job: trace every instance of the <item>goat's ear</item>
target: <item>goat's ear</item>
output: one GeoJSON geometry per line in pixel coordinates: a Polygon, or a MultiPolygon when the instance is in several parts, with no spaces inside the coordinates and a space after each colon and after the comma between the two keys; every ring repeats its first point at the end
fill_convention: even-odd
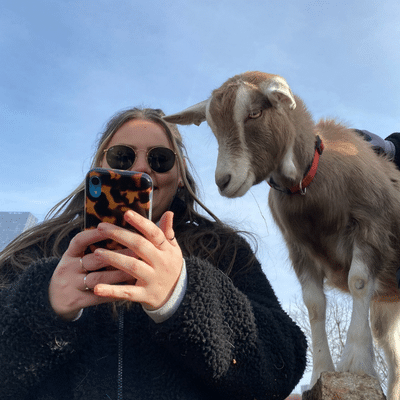
{"type": "Polygon", "coordinates": [[[192,106],[178,113],[173,114],[163,117],[164,120],[171,123],[183,125],[187,125],[194,124],[198,126],[206,120],[206,110],[207,104],[209,100],[203,101],[192,106]]]}
{"type": "Polygon", "coordinates": [[[292,92],[289,86],[284,78],[276,76],[263,82],[260,86],[263,93],[266,95],[273,106],[278,107],[283,103],[288,104],[290,109],[296,109],[296,102],[292,92]]]}

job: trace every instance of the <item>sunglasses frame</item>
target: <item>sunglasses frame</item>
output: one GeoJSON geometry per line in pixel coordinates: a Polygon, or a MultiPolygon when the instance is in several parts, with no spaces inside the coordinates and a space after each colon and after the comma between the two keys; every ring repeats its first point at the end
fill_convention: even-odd
{"type": "Polygon", "coordinates": [[[177,153],[175,152],[171,149],[167,147],[163,146],[155,146],[147,150],[147,151],[143,149],[136,149],[133,147],[129,145],[125,144],[116,144],[103,151],[104,156],[105,155],[107,163],[108,163],[107,156],[107,152],[111,149],[118,146],[126,147],[130,149],[134,152],[135,156],[134,162],[132,164],[127,170],[130,170],[133,166],[138,157],[138,153],[141,152],[146,151],[146,159],[147,163],[153,172],[160,174],[166,173],[170,171],[174,166],[176,162],[177,158],[177,153]],[[174,162],[171,168],[166,171],[160,172],[157,171],[152,168],[149,162],[149,153],[153,150],[158,148],[165,149],[166,149],[170,151],[174,154],[174,162]]]}

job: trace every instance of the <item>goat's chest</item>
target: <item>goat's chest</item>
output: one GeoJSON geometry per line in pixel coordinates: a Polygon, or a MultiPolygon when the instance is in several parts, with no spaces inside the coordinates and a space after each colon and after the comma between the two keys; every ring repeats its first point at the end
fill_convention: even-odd
{"type": "Polygon", "coordinates": [[[272,192],[269,197],[269,205],[275,221],[283,232],[287,231],[297,236],[303,237],[314,236],[319,233],[326,235],[330,235],[345,227],[348,221],[346,214],[335,205],[330,204],[326,201],[321,202],[313,201],[313,199],[307,198],[307,193],[305,196],[299,195],[288,195],[272,192]]]}
{"type": "Polygon", "coordinates": [[[273,217],[281,231],[289,247],[292,245],[306,248],[316,256],[326,255],[327,251],[331,254],[336,253],[339,248],[343,249],[343,243],[345,242],[347,233],[349,230],[349,217],[345,210],[338,207],[327,202],[317,202],[307,196],[297,195],[290,196],[272,192],[269,197],[269,203],[273,217]]]}

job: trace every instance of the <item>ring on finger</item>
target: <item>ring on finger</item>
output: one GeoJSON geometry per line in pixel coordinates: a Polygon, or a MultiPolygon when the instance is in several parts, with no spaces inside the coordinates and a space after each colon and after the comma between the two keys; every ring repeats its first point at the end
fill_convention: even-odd
{"type": "Polygon", "coordinates": [[[84,277],[83,282],[84,282],[85,290],[87,291],[91,291],[92,289],[87,286],[87,284],[86,280],[88,276],[88,275],[87,273],[84,277]]]}
{"type": "Polygon", "coordinates": [[[87,274],[88,272],[88,270],[84,267],[83,262],[82,256],[79,261],[80,261],[80,265],[83,271],[87,274]]]}

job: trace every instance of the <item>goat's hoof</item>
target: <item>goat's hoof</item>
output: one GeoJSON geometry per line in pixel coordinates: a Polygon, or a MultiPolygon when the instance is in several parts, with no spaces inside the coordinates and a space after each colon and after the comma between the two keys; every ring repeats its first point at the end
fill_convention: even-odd
{"type": "Polygon", "coordinates": [[[364,373],[378,379],[378,375],[375,370],[373,365],[373,361],[368,357],[359,357],[354,356],[352,357],[346,357],[342,358],[337,367],[337,372],[347,372],[359,374],[363,374],[364,373]]]}

